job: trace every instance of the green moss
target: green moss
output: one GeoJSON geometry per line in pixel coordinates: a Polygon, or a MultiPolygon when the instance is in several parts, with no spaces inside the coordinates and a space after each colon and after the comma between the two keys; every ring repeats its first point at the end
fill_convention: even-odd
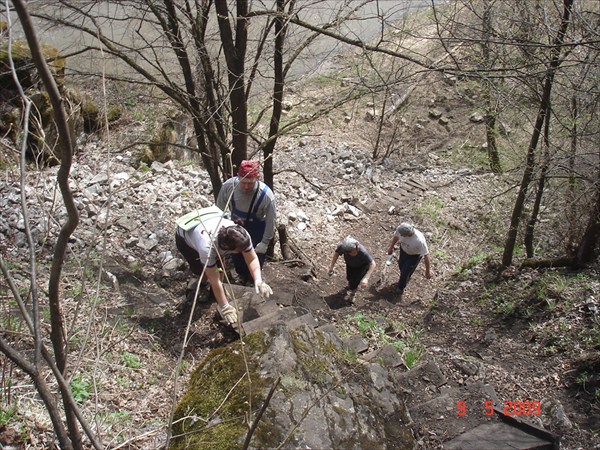
{"type": "Polygon", "coordinates": [[[200,366],[192,374],[188,388],[176,410],[171,449],[208,448],[218,450],[241,448],[247,430],[246,415],[250,408],[254,411],[261,406],[268,390],[274,381],[270,378],[257,378],[249,379],[246,369],[247,362],[250,375],[257,372],[259,358],[266,350],[263,333],[255,333],[245,339],[245,354],[254,356],[245,362],[239,344],[217,349],[211,352],[200,366]],[[236,388],[228,392],[237,383],[236,388]]]}
{"type": "Polygon", "coordinates": [[[318,354],[322,355],[328,352],[335,352],[335,359],[342,359],[342,356],[338,349],[333,350],[333,348],[325,345],[325,339],[316,339],[316,349],[309,346],[302,330],[290,331],[291,341],[302,370],[306,379],[317,384],[322,385],[328,383],[332,379],[329,363],[326,358],[315,356],[318,354]]]}
{"type": "Polygon", "coordinates": [[[260,442],[261,448],[270,449],[274,449],[279,447],[282,442],[284,438],[281,434],[274,430],[271,424],[273,420],[273,417],[268,418],[272,413],[268,410],[267,410],[264,417],[268,420],[262,420],[259,424],[254,433],[253,437],[256,437],[256,442],[260,442]]]}
{"type": "Polygon", "coordinates": [[[87,132],[91,132],[99,130],[101,126],[101,120],[99,120],[99,115],[100,111],[98,107],[93,100],[91,96],[85,95],[81,101],[81,113],[83,118],[84,124],[84,130],[87,132]]]}
{"type": "MultiPolygon", "coordinates": [[[[60,55],[59,51],[56,47],[45,44],[41,45],[42,54],[46,59],[50,70],[56,75],[63,75],[65,69],[66,59],[60,55]]],[[[12,42],[11,49],[11,53],[12,59],[18,69],[27,64],[32,60],[31,52],[27,43],[25,40],[16,40],[12,42]]],[[[8,41],[0,45],[0,64],[8,66],[8,41]]],[[[62,76],[57,77],[57,82],[62,85],[62,76]]]]}
{"type": "Polygon", "coordinates": [[[119,119],[122,115],[122,109],[119,105],[115,104],[109,104],[107,107],[106,114],[106,118],[109,123],[111,123],[119,119]]]}
{"type": "Polygon", "coordinates": [[[306,389],[306,382],[292,374],[287,374],[281,376],[280,384],[285,390],[291,393],[303,391],[306,389]]]}

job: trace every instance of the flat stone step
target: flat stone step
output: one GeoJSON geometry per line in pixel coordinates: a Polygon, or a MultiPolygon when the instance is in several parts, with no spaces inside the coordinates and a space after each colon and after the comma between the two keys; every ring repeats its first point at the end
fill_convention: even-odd
{"type": "Polygon", "coordinates": [[[406,372],[398,374],[396,377],[399,385],[406,392],[406,401],[407,405],[411,405],[415,403],[425,402],[441,394],[439,389],[448,382],[434,361],[427,361],[417,366],[406,372]]]}
{"type": "Polygon", "coordinates": [[[315,328],[319,325],[317,321],[311,313],[308,313],[291,320],[287,322],[288,329],[293,330],[305,325],[311,328],[315,328]]]}
{"type": "Polygon", "coordinates": [[[381,360],[383,366],[389,368],[395,368],[401,366],[404,362],[401,355],[393,346],[388,344],[384,346],[377,350],[370,352],[363,357],[366,361],[381,360]]]}
{"type": "MultiPolygon", "coordinates": [[[[287,325],[291,322],[293,326],[301,326],[300,321],[293,322],[296,319],[309,313],[306,309],[297,307],[285,307],[273,312],[244,322],[242,318],[242,326],[245,334],[250,334],[258,331],[262,331],[268,329],[274,325],[277,324],[283,323],[287,325]]],[[[307,324],[310,323],[310,318],[303,319],[307,324]]],[[[313,316],[313,320],[316,325],[316,321],[313,316]]]]}
{"type": "Polygon", "coordinates": [[[339,337],[336,326],[334,324],[330,323],[326,323],[317,327],[317,330],[322,332],[324,333],[328,333],[332,334],[337,337],[339,337]]]}
{"type": "Polygon", "coordinates": [[[343,347],[351,350],[358,354],[363,353],[369,349],[368,345],[363,338],[359,335],[355,335],[348,338],[343,341],[343,347]]]}
{"type": "Polygon", "coordinates": [[[456,438],[443,444],[444,450],[506,450],[519,449],[552,450],[557,448],[552,441],[546,440],[528,433],[520,429],[503,422],[499,421],[498,422],[487,424],[483,424],[467,432],[462,434],[456,438]]]}

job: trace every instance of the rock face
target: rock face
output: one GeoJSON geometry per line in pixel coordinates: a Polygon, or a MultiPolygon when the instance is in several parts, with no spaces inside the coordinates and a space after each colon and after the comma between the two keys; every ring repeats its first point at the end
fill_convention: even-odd
{"type": "Polygon", "coordinates": [[[356,363],[357,359],[344,350],[341,340],[334,334],[305,327],[291,331],[284,325],[272,327],[268,333],[258,332],[245,337],[243,347],[239,341],[211,352],[191,377],[187,391],[176,409],[171,449],[201,448],[222,449],[241,448],[248,432],[247,418],[249,410],[253,421],[264,405],[270,388],[279,381],[252,436],[249,448],[260,449],[274,448],[291,449],[305,448],[322,449],[328,448],[359,449],[411,449],[415,445],[412,433],[408,425],[409,419],[392,377],[386,368],[377,363],[356,363]]]}

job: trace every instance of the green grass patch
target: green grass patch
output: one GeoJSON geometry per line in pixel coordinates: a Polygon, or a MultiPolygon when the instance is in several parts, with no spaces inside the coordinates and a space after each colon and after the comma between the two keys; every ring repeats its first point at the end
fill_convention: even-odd
{"type": "Polygon", "coordinates": [[[128,352],[125,352],[121,354],[121,360],[124,365],[128,368],[137,369],[142,367],[142,364],[141,359],[139,355],[128,352]]]}
{"type": "Polygon", "coordinates": [[[474,144],[467,140],[458,147],[453,149],[451,157],[459,167],[467,167],[476,170],[487,170],[489,167],[489,158],[486,150],[481,147],[481,145],[474,144]]]}
{"type": "Polygon", "coordinates": [[[433,196],[425,199],[421,205],[416,209],[415,214],[418,219],[422,221],[427,218],[433,221],[436,225],[441,226],[445,225],[445,223],[441,216],[441,212],[445,205],[443,201],[438,197],[433,196]]]}
{"type": "Polygon", "coordinates": [[[88,380],[81,375],[77,375],[73,377],[70,385],[72,394],[74,399],[79,403],[83,403],[91,396],[92,390],[92,386],[89,380],[88,380]]]}
{"type": "Polygon", "coordinates": [[[530,339],[540,342],[544,352],[548,355],[563,353],[575,356],[584,351],[597,351],[600,347],[600,320],[586,314],[581,308],[582,300],[589,297],[590,287],[595,281],[589,276],[558,269],[551,269],[544,271],[528,271],[519,276],[502,283],[487,286],[479,298],[480,308],[491,310],[505,320],[512,321],[526,320],[529,324],[527,333],[530,339]]]}
{"type": "Polygon", "coordinates": [[[7,408],[3,407],[0,407],[0,425],[8,425],[13,422],[14,419],[17,414],[17,407],[13,405],[7,408]]]}
{"type": "Polygon", "coordinates": [[[371,317],[360,312],[346,317],[348,321],[348,327],[363,336],[373,347],[378,348],[388,345],[393,346],[400,354],[406,367],[410,368],[420,361],[425,352],[425,348],[422,342],[422,330],[409,328],[404,323],[397,321],[389,323],[383,318],[379,317],[371,317]]]}

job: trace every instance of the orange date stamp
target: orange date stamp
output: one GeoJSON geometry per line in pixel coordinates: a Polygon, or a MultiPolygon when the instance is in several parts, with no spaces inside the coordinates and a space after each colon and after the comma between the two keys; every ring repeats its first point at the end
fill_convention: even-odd
{"type": "MultiPolygon", "coordinates": [[[[504,407],[502,411],[505,416],[517,417],[522,416],[539,416],[541,413],[541,405],[540,401],[531,401],[527,400],[525,401],[504,401],[503,404],[504,407]]],[[[501,410],[494,409],[494,403],[491,399],[484,402],[482,413],[487,416],[492,416],[496,412],[501,410]]],[[[457,406],[457,416],[462,417],[468,413],[468,407],[466,401],[457,401],[456,408],[457,406]]]]}

